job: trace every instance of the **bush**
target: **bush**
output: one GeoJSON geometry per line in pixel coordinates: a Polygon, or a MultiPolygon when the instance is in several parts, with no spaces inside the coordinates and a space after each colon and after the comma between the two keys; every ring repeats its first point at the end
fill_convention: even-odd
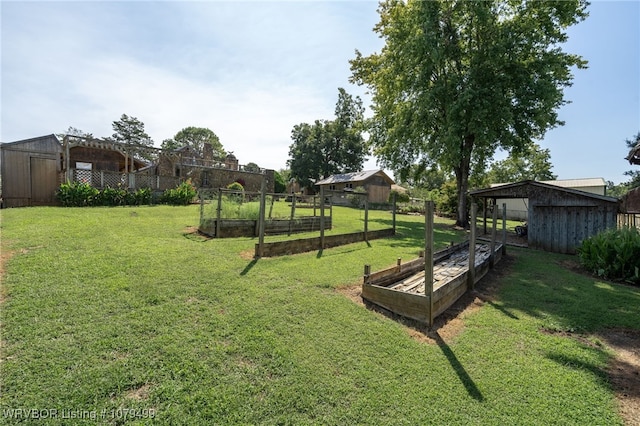
{"type": "Polygon", "coordinates": [[[396,190],[392,190],[389,196],[389,203],[392,203],[395,195],[396,201],[396,203],[406,203],[410,202],[410,197],[408,193],[406,192],[401,192],[396,190]]]}
{"type": "Polygon", "coordinates": [[[171,205],[188,205],[193,199],[196,196],[197,192],[190,180],[186,180],[188,181],[183,182],[175,188],[166,190],[163,194],[161,201],[164,203],[171,205]]]}
{"type": "Polygon", "coordinates": [[[621,229],[613,229],[605,231],[587,239],[583,240],[578,250],[579,259],[583,267],[596,275],[606,279],[628,282],[640,286],[640,232],[635,228],[623,228],[621,229]]]}
{"type": "Polygon", "coordinates": [[[61,184],[56,193],[57,198],[64,207],[79,207],[95,205],[96,202],[99,195],[99,191],[87,183],[73,182],[67,182],[61,184]]]}

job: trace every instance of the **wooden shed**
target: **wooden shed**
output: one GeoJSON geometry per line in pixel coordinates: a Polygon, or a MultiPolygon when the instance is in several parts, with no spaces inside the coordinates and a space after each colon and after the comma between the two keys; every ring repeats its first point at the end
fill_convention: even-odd
{"type": "Polygon", "coordinates": [[[61,181],[62,153],[62,147],[60,142],[54,134],[2,144],[0,146],[0,161],[1,191],[3,203],[3,207],[14,207],[48,205],[56,204],[55,192],[61,181]]]}
{"type": "Polygon", "coordinates": [[[470,195],[474,198],[484,199],[485,213],[489,205],[488,200],[492,200],[494,205],[496,200],[510,198],[528,198],[527,230],[528,247],[552,252],[573,254],[582,241],[607,229],[616,227],[619,204],[619,199],[568,188],[564,188],[530,180],[486,189],[471,191],[470,195]]]}
{"type": "Polygon", "coordinates": [[[364,188],[367,193],[369,203],[387,203],[391,190],[391,185],[395,183],[383,170],[370,170],[365,171],[332,175],[315,183],[317,187],[325,187],[325,194],[334,193],[333,203],[338,205],[345,204],[349,204],[348,198],[345,194],[352,192],[359,187],[364,188]]]}

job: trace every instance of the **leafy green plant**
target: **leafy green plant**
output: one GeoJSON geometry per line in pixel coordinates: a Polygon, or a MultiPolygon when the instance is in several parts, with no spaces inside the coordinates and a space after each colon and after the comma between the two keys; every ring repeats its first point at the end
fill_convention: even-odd
{"type": "Polygon", "coordinates": [[[193,199],[196,196],[197,192],[190,180],[186,180],[179,185],[175,188],[166,190],[163,194],[161,201],[164,203],[171,205],[188,205],[193,199]]]}
{"type": "Polygon", "coordinates": [[[599,276],[608,279],[626,281],[640,286],[640,233],[637,228],[626,227],[619,229],[611,229],[584,240],[578,250],[580,262],[586,269],[599,276]]]}
{"type": "Polygon", "coordinates": [[[99,194],[98,190],[87,183],[75,182],[66,182],[61,184],[56,193],[56,197],[60,202],[62,206],[69,207],[78,207],[94,205],[99,194]]]}

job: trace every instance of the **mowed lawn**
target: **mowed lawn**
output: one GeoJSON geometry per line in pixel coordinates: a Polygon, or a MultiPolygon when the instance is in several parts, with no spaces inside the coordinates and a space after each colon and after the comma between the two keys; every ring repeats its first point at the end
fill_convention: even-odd
{"type": "MultiPolygon", "coordinates": [[[[405,326],[351,301],[335,289],[361,281],[364,263],[374,270],[416,257],[423,243],[422,217],[399,216],[397,237],[285,257],[252,260],[255,238],[204,240],[188,230],[198,223],[198,206],[179,207],[157,206],[116,208],[32,208],[1,210],[2,254],[5,260],[1,291],[2,355],[0,364],[2,423],[69,424],[174,424],[471,425],[622,425],[605,369],[612,353],[596,339],[577,339],[541,330],[565,331],[586,336],[613,326],[640,329],[640,289],[612,284],[575,273],[563,265],[576,258],[511,248],[495,300],[465,316],[463,329],[457,336],[429,343],[415,339],[405,326]],[[18,410],[39,410],[50,419],[28,419],[18,410]]],[[[361,211],[335,207],[333,232],[354,232],[361,226],[361,211]]],[[[437,248],[465,237],[452,229],[450,222],[439,220],[436,229],[437,248]]],[[[389,213],[369,212],[380,228],[391,225],[389,213]]]]}

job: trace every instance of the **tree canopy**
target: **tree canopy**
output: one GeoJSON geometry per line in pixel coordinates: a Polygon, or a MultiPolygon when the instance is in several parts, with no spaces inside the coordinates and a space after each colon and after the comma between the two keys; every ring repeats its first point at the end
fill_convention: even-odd
{"type": "Polygon", "coordinates": [[[561,124],[556,112],[564,103],[563,88],[570,86],[573,78],[571,67],[584,68],[587,63],[578,56],[563,52],[560,45],[567,40],[565,29],[585,19],[587,2],[583,0],[533,1],[387,0],[379,5],[380,22],[373,28],[386,43],[381,51],[365,57],[359,51],[351,62],[352,82],[367,86],[372,96],[374,114],[370,128],[370,144],[381,163],[394,170],[408,168],[415,163],[427,165],[438,164],[446,172],[453,172],[456,178],[458,199],[457,225],[467,226],[467,193],[471,169],[482,170],[498,148],[511,152],[518,152],[530,145],[531,141],[542,137],[548,129],[561,124]]]}
{"type": "Polygon", "coordinates": [[[75,136],[84,138],[88,139],[92,139],[94,138],[93,134],[74,127],[73,126],[69,126],[67,130],[63,132],[56,134],[59,140],[63,140],[65,136],[69,135],[70,136],[75,136]]]}
{"type": "Polygon", "coordinates": [[[362,170],[365,157],[368,152],[362,135],[364,110],[361,99],[348,94],[343,88],[339,88],[339,94],[335,109],[335,120],[316,120],[313,124],[303,123],[294,126],[291,137],[294,142],[290,145],[288,165],[291,171],[291,177],[295,178],[304,186],[310,186],[312,181],[334,174],[358,171],[362,170]]]}
{"type": "MultiPolygon", "coordinates": [[[[629,170],[624,172],[624,175],[630,177],[630,180],[624,184],[629,190],[640,186],[640,170],[629,170]]],[[[626,145],[630,150],[634,148],[640,144],[640,131],[635,136],[629,139],[625,140],[626,145]]]]}
{"type": "Polygon", "coordinates": [[[214,158],[224,158],[226,153],[217,135],[211,130],[207,128],[189,126],[181,130],[171,139],[165,139],[160,146],[164,149],[168,149],[172,150],[187,147],[203,158],[205,144],[211,145],[214,158]]]}
{"type": "Polygon", "coordinates": [[[533,144],[521,152],[515,152],[509,155],[506,159],[492,163],[487,174],[487,179],[489,183],[503,183],[516,182],[524,180],[554,180],[558,176],[552,173],[552,167],[549,149],[542,149],[538,144],[533,144]]]}
{"type": "Polygon", "coordinates": [[[111,139],[117,142],[129,145],[136,145],[153,146],[153,142],[149,135],[145,132],[144,123],[135,117],[122,114],[120,120],[112,122],[112,126],[114,133],[111,137],[111,139]]]}

